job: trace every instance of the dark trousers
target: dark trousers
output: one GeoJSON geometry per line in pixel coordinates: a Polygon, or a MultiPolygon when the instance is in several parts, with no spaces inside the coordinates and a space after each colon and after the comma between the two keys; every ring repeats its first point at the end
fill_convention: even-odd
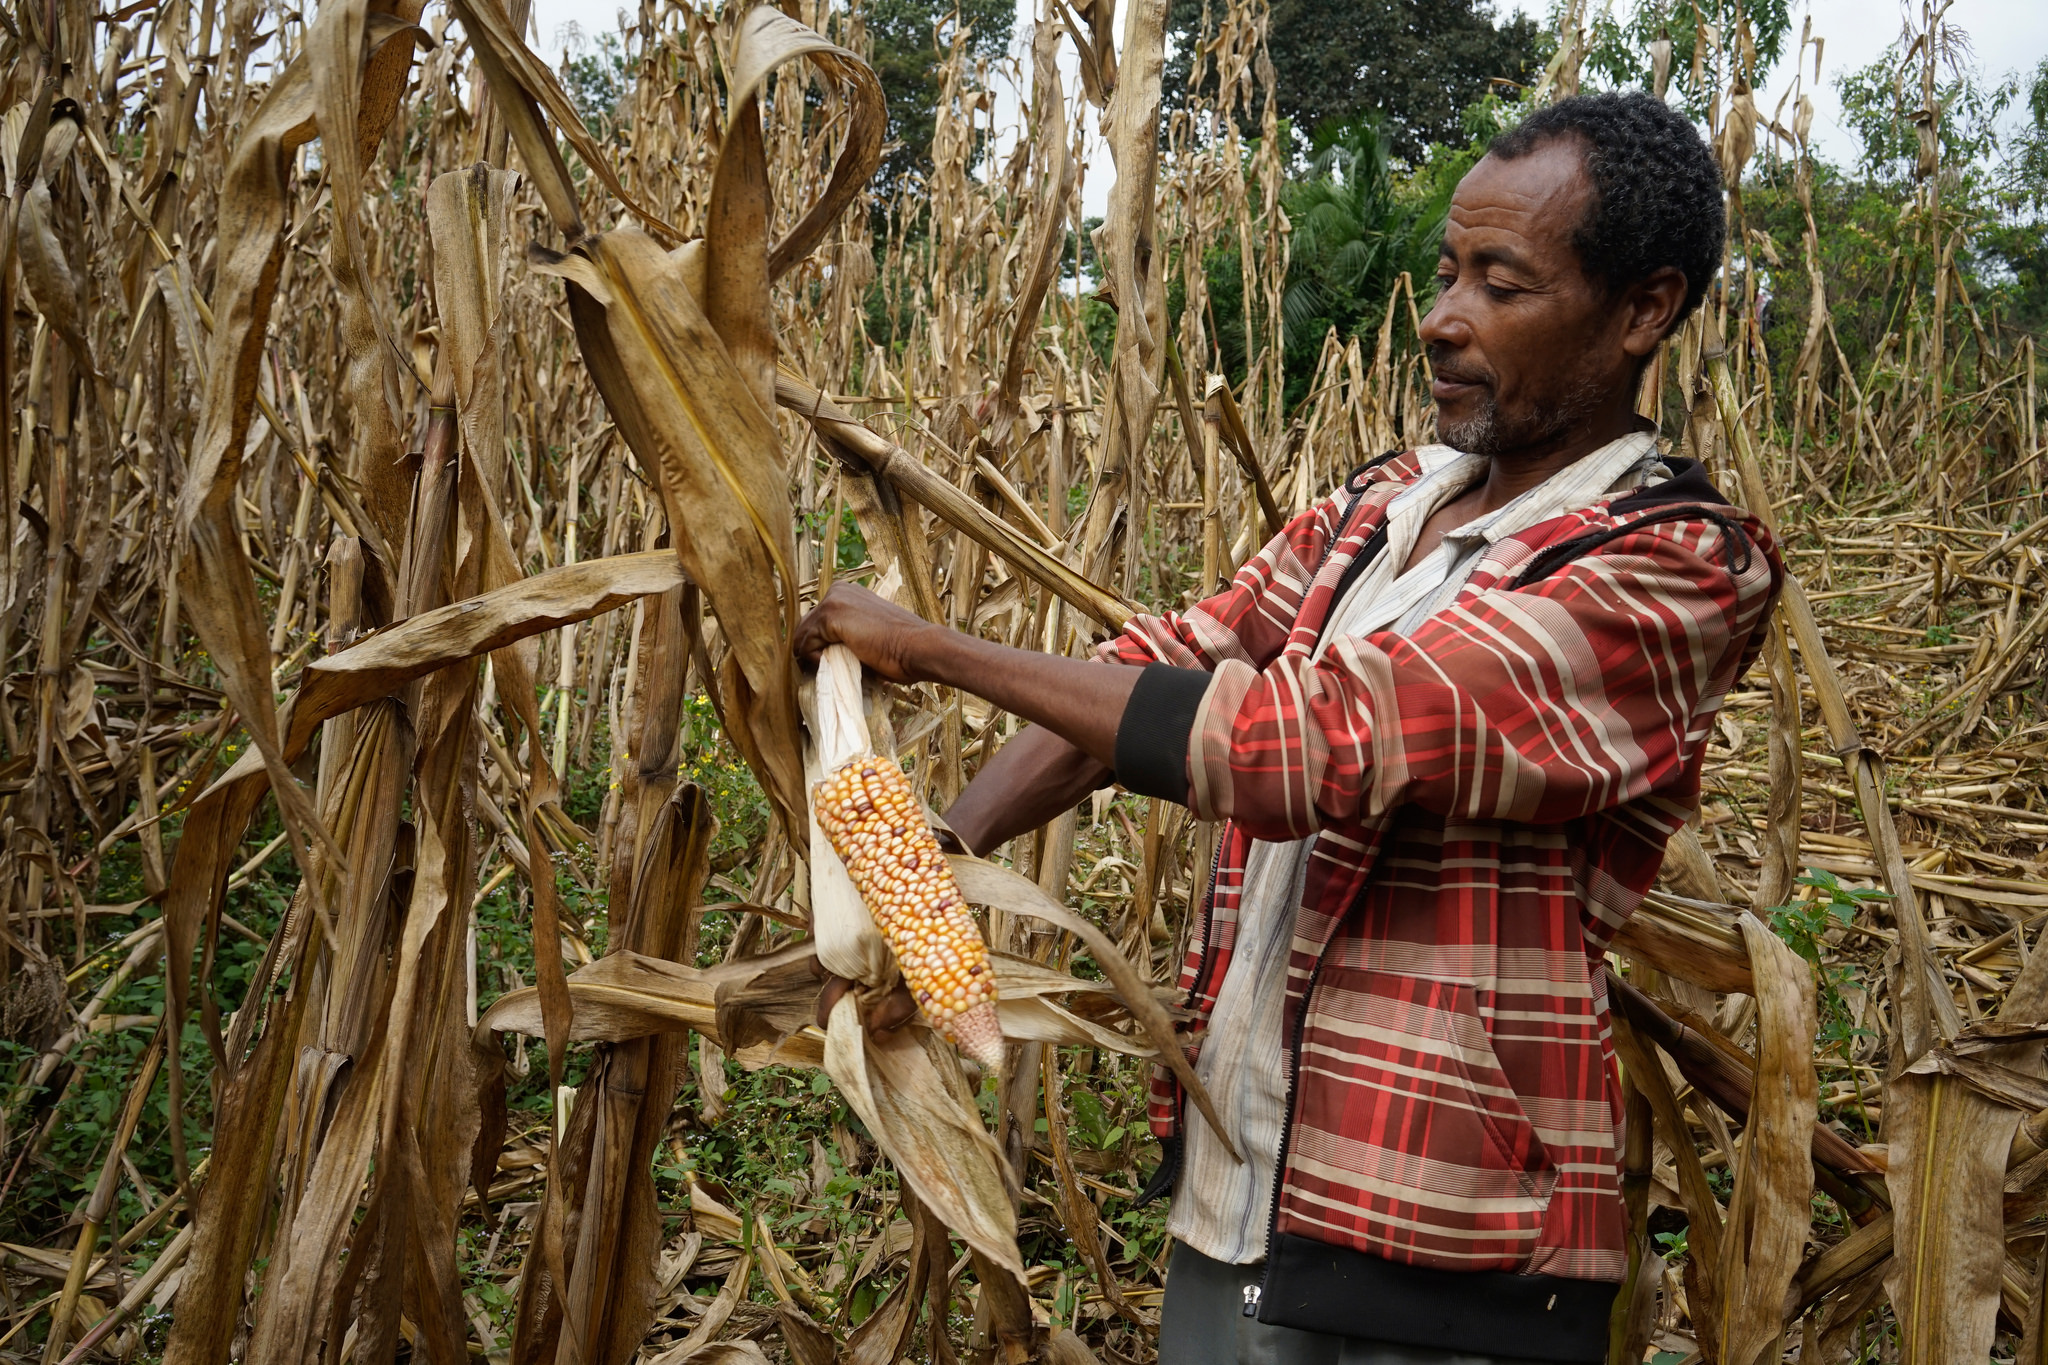
{"type": "Polygon", "coordinates": [[[1161,1365],[1535,1365],[1519,1358],[1488,1356],[1330,1336],[1262,1324],[1243,1314],[1244,1288],[1260,1283],[1264,1264],[1231,1265],[1216,1261],[1177,1241],[1172,1246],[1162,1311],[1158,1358],[1161,1365]]]}

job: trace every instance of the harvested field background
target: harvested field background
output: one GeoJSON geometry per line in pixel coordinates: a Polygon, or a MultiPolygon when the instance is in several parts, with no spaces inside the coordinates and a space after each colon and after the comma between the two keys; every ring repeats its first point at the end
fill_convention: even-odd
{"type": "Polygon", "coordinates": [[[814,961],[861,961],[865,913],[812,859],[805,776],[861,725],[938,810],[1018,723],[967,696],[800,681],[785,643],[795,616],[838,578],[865,580],[929,618],[1033,648],[1079,653],[1134,611],[1195,599],[1363,460],[1428,438],[1427,370],[1414,345],[1443,197],[1490,129],[1628,59],[1706,118],[1732,188],[1729,268],[1645,386],[1644,408],[1735,497],[1776,522],[1793,573],[1767,655],[1718,720],[1699,818],[1613,955],[1616,1043],[1627,1085],[1631,1278],[1614,1317],[1612,1362],[2042,1361],[2048,1341],[2048,865],[2048,570],[2032,276],[1986,272],[1987,251],[2040,224],[2041,204],[1987,172],[1947,5],[1926,5],[1874,103],[1899,146],[1853,182],[1807,154],[1819,43],[1770,37],[1804,84],[1775,111],[1756,105],[1757,37],[1734,5],[1659,39],[1570,3],[1532,81],[1474,108],[1474,143],[1392,171],[1370,138],[1298,155],[1278,119],[1263,3],[1212,5],[1190,97],[1165,88],[1167,0],[1093,1],[1022,16],[1017,128],[999,128],[990,69],[949,29],[926,175],[892,201],[873,196],[887,118],[860,12],[817,0],[699,10],[647,0],[603,65],[559,77],[495,0],[87,5],[39,0],[0,10],[5,207],[0,229],[0,509],[0,1359],[220,1361],[1152,1361],[1165,1213],[1134,1198],[1156,1160],[1142,1097],[1217,831],[1164,804],[1111,792],[959,875],[996,952],[1011,1053],[1000,1077],[963,1072],[942,1042],[866,1038],[851,1005],[813,1027],[814,961]],[[1100,230],[1081,230],[1082,117],[1101,116],[1113,189],[1100,230]],[[1325,331],[1337,280],[1368,321],[1325,331]]]}

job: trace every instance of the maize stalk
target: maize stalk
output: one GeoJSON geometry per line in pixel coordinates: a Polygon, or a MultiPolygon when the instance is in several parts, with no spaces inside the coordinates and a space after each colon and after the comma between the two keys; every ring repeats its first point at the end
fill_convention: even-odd
{"type": "Polygon", "coordinates": [[[815,786],[813,797],[819,821],[899,965],[916,1002],[932,1026],[970,1058],[992,1069],[1001,1067],[1002,1037],[995,1006],[996,989],[987,949],[944,854],[920,810],[903,771],[892,761],[867,754],[844,764],[815,786]]]}

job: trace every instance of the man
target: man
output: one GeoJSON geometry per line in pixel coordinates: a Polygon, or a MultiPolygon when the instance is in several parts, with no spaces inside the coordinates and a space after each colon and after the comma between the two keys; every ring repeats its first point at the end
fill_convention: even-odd
{"type": "Polygon", "coordinates": [[[1035,723],[988,762],[946,816],[961,842],[981,853],[1044,822],[1108,780],[1228,823],[1183,973],[1201,1074],[1244,1161],[1235,1161],[1162,1071],[1152,1113],[1167,1159],[1153,1185],[1174,1187],[1161,1361],[1385,1365],[1601,1360],[1626,1241],[1618,1185],[1620,1107],[1600,959],[1696,801],[1703,744],[1721,700],[1754,655],[1781,572],[1764,530],[1720,497],[1693,463],[1661,457],[1633,402],[1655,348],[1696,308],[1719,263],[1725,229],[1718,166],[1692,126],[1660,101],[1637,94],[1576,97],[1543,110],[1500,138],[1457,189],[1442,248],[1437,301],[1424,321],[1441,444],[1376,460],[1240,569],[1228,590],[1182,613],[1135,619],[1089,663],[1017,651],[927,624],[855,588],[837,587],[797,631],[803,657],[837,640],[886,677],[960,686],[1035,723]]]}

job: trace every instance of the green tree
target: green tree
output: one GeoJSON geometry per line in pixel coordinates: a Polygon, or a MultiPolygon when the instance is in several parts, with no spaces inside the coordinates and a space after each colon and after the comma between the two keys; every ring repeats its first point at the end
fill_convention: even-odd
{"type": "Polygon", "coordinates": [[[915,195],[928,173],[936,112],[943,89],[942,67],[958,26],[966,26],[968,58],[996,58],[1008,51],[1016,16],[1015,0],[870,0],[861,10],[871,45],[871,61],[885,91],[889,136],[874,185],[882,210],[898,195],[915,195]]]}
{"type": "MultiPolygon", "coordinates": [[[[1919,134],[1912,117],[1920,104],[1918,69],[1897,46],[1878,61],[1837,78],[1845,124],[1857,138],[1860,152],[1847,167],[1817,161],[1812,171],[1812,197],[1820,267],[1827,284],[1827,311],[1844,355],[1866,389],[1878,391],[1897,379],[1897,354],[1910,316],[1927,317],[1936,263],[1918,199],[1919,134]]],[[[1948,293],[1950,362],[1968,365],[1978,336],[1970,305],[1987,326],[1996,320],[2040,334],[2048,323],[2048,232],[2041,176],[2048,151],[2048,71],[1991,85],[1960,61],[1947,66],[1938,85],[1944,221],[1961,232],[1953,257],[1968,291],[1969,304],[1953,290],[1948,293]],[[2024,111],[2020,128],[2008,132],[2003,120],[2017,100],[2024,111]]],[[[1742,205],[1750,268],[1759,270],[1769,302],[1764,311],[1765,349],[1772,362],[1779,420],[1790,420],[1791,376],[1808,323],[1811,301],[1802,258],[1807,219],[1793,192],[1793,167],[1780,157],[1759,156],[1745,184],[1742,205]]],[[[1819,358],[1823,377],[1840,365],[1829,346],[1819,358]]]]}
{"type": "Polygon", "coordinates": [[[1592,23],[1589,34],[1588,70],[1615,88],[1653,88],[1652,44],[1661,38],[1671,43],[1668,92],[1695,118],[1703,120],[1714,93],[1726,88],[1730,61],[1740,51],[1742,27],[1745,23],[1754,58],[1748,76],[1756,86],[1782,56],[1791,31],[1790,0],[1644,0],[1618,21],[1609,9],[1592,23]]]}
{"type": "MultiPolygon", "coordinates": [[[[1400,275],[1408,273],[1423,310],[1431,304],[1438,247],[1451,196],[1463,171],[1476,161],[1495,126],[1491,101],[1467,111],[1470,139],[1453,148],[1434,145],[1421,169],[1399,174],[1386,135],[1369,118],[1324,128],[1313,146],[1305,172],[1284,185],[1281,202],[1292,226],[1287,277],[1282,294],[1284,401],[1290,409],[1308,395],[1327,334],[1375,338],[1400,275]]],[[[1242,270],[1236,245],[1214,247],[1204,261],[1217,362],[1234,385],[1242,380],[1247,362],[1242,270]]],[[[1403,326],[1402,345],[1412,344],[1403,326]]]]}
{"type": "MultiPolygon", "coordinates": [[[[1278,115],[1291,124],[1301,142],[1324,125],[1352,124],[1365,117],[1379,121],[1390,156],[1418,165],[1431,143],[1463,143],[1462,112],[1486,95],[1492,81],[1526,82],[1546,58],[1547,39],[1533,20],[1521,14],[1497,24],[1488,0],[1273,0],[1268,44],[1277,75],[1275,94],[1278,115]]],[[[1193,56],[1214,30],[1214,0],[1171,0],[1165,90],[1169,101],[1187,101],[1193,56]]]]}
{"type": "Polygon", "coordinates": [[[1984,234],[1980,242],[1990,273],[1999,276],[2008,320],[2039,336],[2048,335],[2048,57],[2023,80],[2026,117],[2008,144],[2000,176],[2000,192],[2006,208],[2005,220],[1984,234]]]}
{"type": "Polygon", "coordinates": [[[563,44],[562,78],[564,87],[582,120],[599,139],[611,137],[618,105],[631,84],[619,32],[607,29],[589,36],[578,23],[565,24],[559,36],[563,44]]]}
{"type": "Polygon", "coordinates": [[[1284,205],[1294,229],[1282,309],[1289,361],[1303,352],[1303,363],[1312,366],[1325,334],[1334,326],[1343,337],[1376,327],[1400,274],[1406,272],[1419,288],[1431,281],[1449,197],[1435,192],[1401,194],[1391,169],[1387,141],[1371,122],[1360,121],[1331,130],[1311,159],[1308,176],[1287,186],[1284,205]]]}
{"type": "Polygon", "coordinates": [[[2027,118],[2013,138],[2008,152],[2005,172],[2008,184],[2023,207],[2037,214],[2048,210],[2048,58],[2044,58],[2023,81],[2027,118]]]}
{"type": "MultiPolygon", "coordinates": [[[[1914,185],[1920,140],[1914,118],[1921,101],[1917,56],[1907,56],[1900,45],[1870,64],[1841,76],[1835,81],[1843,105],[1843,119],[1862,146],[1861,169],[1873,183],[1907,192],[1914,185]]],[[[1940,158],[1946,180],[1942,197],[1953,207],[1974,212],[1986,207],[1985,200],[1994,183],[1990,160],[2000,147],[1999,122],[2018,94],[2017,80],[1988,86],[1971,69],[1953,69],[1936,84],[1935,98],[1940,108],[1940,158]]]]}
{"type": "MultiPolygon", "coordinates": [[[[1956,258],[1981,309],[1993,310],[2009,322],[2038,333],[2048,324],[2048,188],[2048,61],[2030,73],[1990,83],[1961,58],[1949,61],[1937,86],[1943,214],[1967,232],[1956,258]],[[2018,128],[2007,131],[2008,115],[2018,105],[2018,128]]],[[[1917,71],[1897,48],[1888,56],[1839,80],[1845,120],[1862,142],[1861,170],[1865,180],[1905,206],[1915,187],[1919,142],[1913,118],[1921,100],[1917,71]]],[[[1923,282],[1932,264],[1921,258],[1905,278],[1923,282]]],[[[1968,325],[1967,313],[1960,312],[1950,321],[1959,329],[1968,325]]],[[[1910,229],[1904,240],[1919,240],[1910,229]]]]}

